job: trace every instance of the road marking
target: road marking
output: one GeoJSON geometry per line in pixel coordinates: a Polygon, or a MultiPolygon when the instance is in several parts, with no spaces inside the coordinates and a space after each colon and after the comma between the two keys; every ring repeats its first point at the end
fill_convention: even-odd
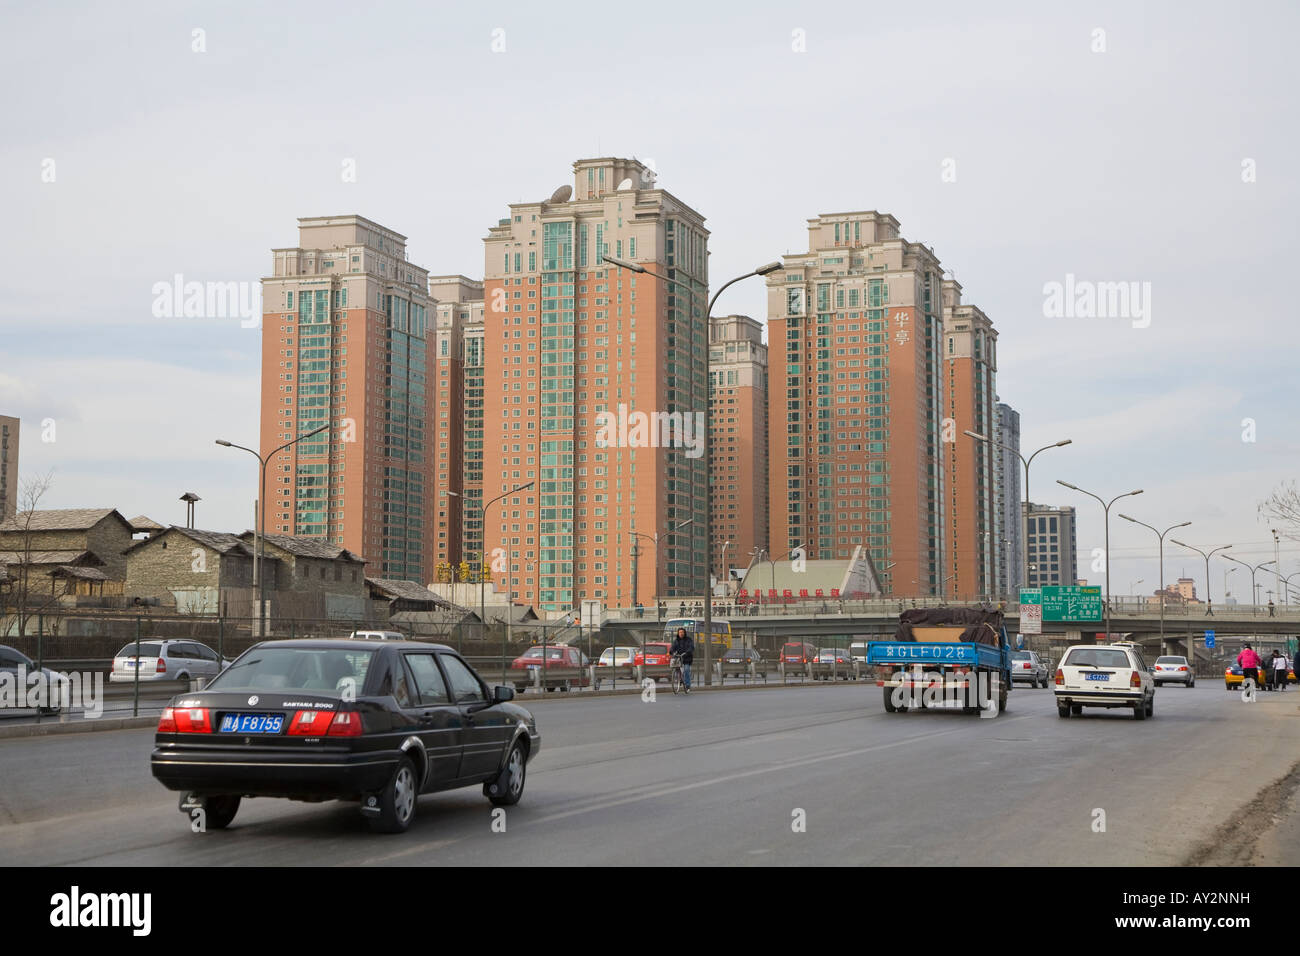
{"type": "MultiPolygon", "coordinates": [[[[705,780],[633,794],[614,801],[607,801],[530,819],[529,824],[544,823],[646,800],[672,795],[766,774],[790,770],[819,763],[853,757],[909,745],[924,740],[958,733],[966,727],[956,727],[862,748],[836,752],[710,778],[705,780]]],[[[1029,719],[1030,715],[1021,715],[1013,718],[1002,718],[1008,722],[1029,719]]]]}

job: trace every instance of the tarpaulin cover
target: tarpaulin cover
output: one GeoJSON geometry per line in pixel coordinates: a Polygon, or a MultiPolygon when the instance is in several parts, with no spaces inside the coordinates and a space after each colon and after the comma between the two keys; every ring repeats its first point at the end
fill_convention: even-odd
{"type": "Polygon", "coordinates": [[[998,646],[1003,625],[1003,614],[999,611],[974,608],[916,608],[906,610],[901,613],[895,640],[912,642],[917,639],[913,634],[913,627],[963,627],[959,640],[965,642],[974,642],[998,646]]]}

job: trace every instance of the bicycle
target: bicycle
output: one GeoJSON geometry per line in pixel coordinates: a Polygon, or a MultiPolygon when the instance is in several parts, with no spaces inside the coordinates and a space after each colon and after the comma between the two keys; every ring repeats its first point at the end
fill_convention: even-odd
{"type": "Polygon", "coordinates": [[[684,689],[684,676],[681,659],[680,655],[672,655],[670,662],[671,666],[670,677],[670,682],[674,695],[681,693],[684,689]]]}

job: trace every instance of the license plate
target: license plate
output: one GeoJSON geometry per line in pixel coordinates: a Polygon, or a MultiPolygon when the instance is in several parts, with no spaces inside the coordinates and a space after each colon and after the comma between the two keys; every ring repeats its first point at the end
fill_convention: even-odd
{"type": "Polygon", "coordinates": [[[220,726],[221,733],[271,734],[280,734],[283,724],[284,716],[267,714],[225,714],[222,719],[220,726]]]}
{"type": "Polygon", "coordinates": [[[1085,676],[1088,680],[1097,681],[1108,681],[1110,674],[1093,673],[1089,673],[1085,676]]]}

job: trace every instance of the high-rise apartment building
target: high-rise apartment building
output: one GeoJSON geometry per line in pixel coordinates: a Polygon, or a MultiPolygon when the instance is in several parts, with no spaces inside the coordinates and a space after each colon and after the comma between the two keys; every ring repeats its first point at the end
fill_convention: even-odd
{"type": "Polygon", "coordinates": [[[360,215],[300,218],[298,246],[273,250],[274,274],[262,280],[263,318],[261,445],[263,454],[326,423],[330,430],[281,452],[268,464],[264,520],[268,532],[323,538],[367,558],[367,573],[426,582],[432,579],[434,542],[431,390],[435,375],[429,348],[430,303],[427,271],[406,260],[405,237],[360,215]]]}
{"type": "Polygon", "coordinates": [[[508,582],[515,599],[548,610],[568,610],[587,597],[623,607],[632,604],[632,532],[661,533],[658,555],[642,540],[636,594],[644,602],[652,595],[703,595],[706,476],[701,430],[707,400],[707,233],[702,215],[655,184],[653,171],[635,159],[603,158],[575,161],[573,187],[563,186],[544,201],[514,203],[485,239],[483,499],[506,495],[486,513],[485,545],[498,587],[508,582]],[[628,271],[602,261],[605,254],[644,265],[664,279],[628,271]],[[662,534],[690,520],[692,524],[669,538],[662,534]],[[532,486],[512,495],[509,491],[531,481],[532,486]]]}
{"type": "Polygon", "coordinates": [[[459,275],[429,277],[429,291],[435,316],[434,367],[434,402],[435,424],[433,467],[434,471],[433,496],[428,505],[434,510],[435,541],[433,551],[434,567],[445,564],[455,567],[464,561],[477,570],[482,561],[483,413],[484,362],[483,339],[483,282],[459,275]]]}
{"type": "Polygon", "coordinates": [[[947,478],[941,469],[941,427],[944,411],[942,268],[931,248],[902,239],[895,217],[871,211],[825,214],[809,221],[809,252],[785,257],[783,269],[768,276],[770,502],[772,550],[778,555],[802,544],[811,558],[849,558],[858,544],[867,548],[887,588],[896,593],[941,594],[941,556],[948,552],[947,478]]]}
{"type": "Polygon", "coordinates": [[[1027,554],[1028,562],[1027,586],[1034,588],[1046,586],[1073,586],[1077,579],[1077,548],[1075,510],[1072,506],[1055,507],[1030,503],[1026,515],[1027,554]]]}
{"type": "Polygon", "coordinates": [[[769,550],[767,382],[767,347],[762,341],[762,324],[748,316],[730,315],[711,319],[710,372],[712,380],[711,444],[714,552],[712,566],[720,577],[725,571],[724,563],[746,565],[749,553],[757,548],[769,550]]]}
{"type": "Polygon", "coordinates": [[[18,468],[20,421],[16,417],[0,416],[0,520],[15,516],[20,491],[19,489],[18,468]]]}
{"type": "Polygon", "coordinates": [[[961,301],[961,285],[952,279],[943,281],[944,328],[943,389],[946,420],[942,453],[947,488],[949,529],[943,561],[944,582],[941,595],[969,600],[992,600],[996,590],[1001,561],[999,513],[997,507],[997,447],[989,441],[979,441],[964,434],[968,430],[996,441],[997,426],[995,381],[997,333],[988,317],[979,308],[961,301]]]}
{"type": "Polygon", "coordinates": [[[1022,555],[1022,526],[1023,492],[1021,485],[1022,465],[1020,457],[1020,414],[1004,402],[997,405],[997,432],[994,439],[1002,444],[994,445],[996,477],[996,506],[1000,523],[1000,533],[994,540],[1000,542],[1001,558],[998,565],[997,594],[1007,599],[1017,599],[1019,585],[1024,581],[1022,555]]]}

